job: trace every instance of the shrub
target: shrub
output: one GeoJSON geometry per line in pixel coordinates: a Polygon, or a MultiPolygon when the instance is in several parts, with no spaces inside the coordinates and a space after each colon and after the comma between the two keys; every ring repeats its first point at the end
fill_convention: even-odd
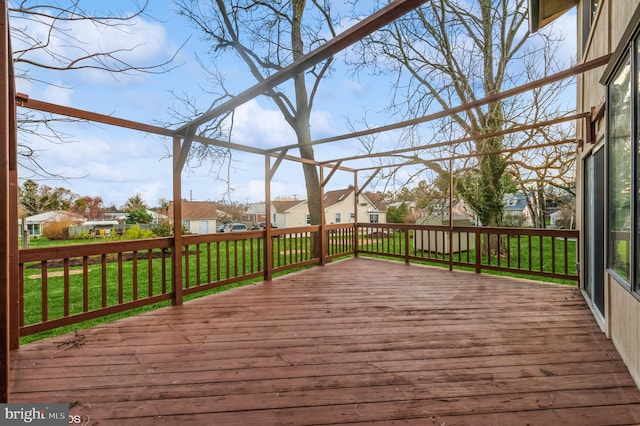
{"type": "Polygon", "coordinates": [[[93,238],[91,234],[90,233],[86,231],[82,231],[76,235],[74,239],[79,240],[86,240],[91,239],[93,238]]]}
{"type": "Polygon", "coordinates": [[[146,239],[153,238],[157,236],[152,230],[143,230],[138,226],[134,225],[126,231],[125,235],[125,239],[129,240],[140,239],[146,239]]]}
{"type": "Polygon", "coordinates": [[[68,240],[68,230],[70,226],[74,224],[72,221],[51,221],[44,224],[43,234],[47,239],[52,240],[68,240]]]}
{"type": "Polygon", "coordinates": [[[159,237],[169,237],[173,235],[173,227],[172,225],[168,220],[157,225],[153,228],[153,232],[159,237]]]}

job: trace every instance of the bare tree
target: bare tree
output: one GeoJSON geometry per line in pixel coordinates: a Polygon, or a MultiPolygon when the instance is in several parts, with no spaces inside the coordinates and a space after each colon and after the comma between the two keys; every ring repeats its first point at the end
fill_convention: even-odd
{"type": "MultiPolygon", "coordinates": [[[[195,0],[175,0],[179,13],[187,18],[210,44],[215,66],[224,66],[224,53],[231,53],[245,64],[251,76],[258,82],[278,71],[336,35],[334,27],[335,21],[328,0],[297,0],[270,2],[255,0],[214,0],[205,3],[195,0]]],[[[331,69],[333,58],[329,58],[309,70],[294,77],[291,86],[282,85],[264,93],[273,101],[296,136],[302,158],[314,160],[314,152],[311,142],[310,119],[315,97],[321,82],[331,69]]],[[[311,224],[319,224],[321,220],[320,185],[317,168],[309,164],[303,164],[311,224]]],[[[231,96],[224,87],[224,80],[221,73],[212,73],[216,85],[217,103],[231,96]]],[[[221,117],[208,131],[215,135],[219,134],[226,120],[234,118],[232,114],[228,117],[221,117]]],[[[226,128],[227,138],[232,134],[232,128],[226,128]]],[[[208,155],[210,152],[197,153],[208,155]]]]}
{"type": "MultiPolygon", "coordinates": [[[[142,64],[136,58],[136,53],[145,49],[144,45],[132,41],[130,46],[109,49],[82,39],[77,31],[77,27],[90,26],[101,33],[108,30],[124,31],[141,22],[142,17],[146,17],[147,2],[141,4],[131,1],[133,12],[125,14],[118,11],[96,11],[96,2],[84,0],[24,0],[9,2],[9,21],[13,50],[12,54],[16,79],[55,85],[51,82],[39,80],[34,70],[41,69],[52,73],[83,70],[94,70],[111,74],[116,81],[122,75],[145,73],[165,73],[170,71],[175,55],[160,63],[142,64]]],[[[18,128],[21,135],[19,149],[20,164],[35,177],[56,178],[60,176],[51,173],[40,164],[38,153],[27,141],[31,138],[37,137],[52,143],[64,143],[72,140],[74,136],[61,129],[60,123],[77,122],[78,120],[58,117],[34,111],[19,111],[18,128]]]]}
{"type": "MultiPolygon", "coordinates": [[[[356,69],[384,73],[392,71],[396,77],[393,96],[388,111],[403,119],[419,117],[434,111],[468,103],[500,92],[506,88],[527,80],[531,73],[527,70],[539,67],[548,70],[557,65],[553,61],[553,50],[559,41],[542,33],[535,42],[527,43],[529,36],[526,26],[526,0],[502,1],[477,0],[473,1],[442,0],[429,2],[413,14],[407,15],[362,42],[356,69]]],[[[429,132],[414,128],[407,130],[402,140],[406,146],[425,145],[425,139],[431,138],[431,142],[440,142],[444,139],[473,138],[470,143],[457,145],[456,152],[478,154],[476,159],[466,161],[458,170],[456,189],[477,214],[482,224],[492,226],[499,225],[503,215],[503,198],[511,157],[504,154],[503,149],[516,147],[527,142],[522,139],[507,138],[503,135],[485,137],[519,123],[531,114],[531,96],[537,96],[540,108],[533,119],[539,119],[551,110],[557,112],[545,97],[557,87],[542,92],[508,100],[494,101],[451,116],[435,124],[429,132]]],[[[421,150],[412,156],[404,156],[407,161],[418,162],[422,159],[424,167],[439,172],[437,162],[423,160],[438,157],[438,152],[421,150]]],[[[450,148],[442,147],[440,153],[451,154],[450,148]]]]}

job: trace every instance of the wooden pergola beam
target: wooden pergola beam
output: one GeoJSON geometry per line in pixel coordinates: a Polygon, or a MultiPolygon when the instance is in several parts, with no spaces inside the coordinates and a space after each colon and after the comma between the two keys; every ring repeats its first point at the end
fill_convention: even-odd
{"type": "MultiPolygon", "coordinates": [[[[312,145],[316,145],[356,138],[398,129],[415,125],[435,120],[482,106],[488,103],[494,102],[508,98],[554,82],[569,78],[600,66],[606,65],[611,57],[611,53],[537,80],[532,81],[516,87],[455,107],[443,110],[439,112],[408,120],[388,125],[376,127],[360,131],[330,137],[316,140],[311,142],[312,145]]],[[[297,147],[297,145],[288,145],[271,149],[271,151],[276,151],[287,148],[288,149],[297,147]]]]}
{"type": "MultiPolygon", "coordinates": [[[[16,101],[18,106],[48,113],[104,124],[110,125],[167,137],[173,137],[173,130],[157,126],[125,119],[108,115],[50,103],[30,98],[24,94],[16,94],[16,101]]],[[[268,155],[278,158],[281,154],[276,151],[262,149],[245,145],[220,140],[203,136],[194,135],[191,141],[203,144],[213,145],[234,150],[261,155],[268,155]]],[[[319,166],[320,162],[285,154],[282,158],[291,161],[319,166]]],[[[339,170],[352,172],[353,169],[342,167],[339,170]]],[[[184,163],[179,166],[182,168],[184,163]]]]}
{"type": "MultiPolygon", "coordinates": [[[[504,153],[510,153],[528,150],[538,148],[548,147],[577,142],[577,138],[570,138],[562,140],[530,146],[517,147],[491,151],[481,152],[466,154],[461,154],[453,156],[432,158],[427,161],[446,161],[479,157],[504,153]]],[[[358,171],[366,171],[386,168],[401,167],[413,165],[422,164],[422,162],[417,160],[412,160],[407,162],[362,168],[358,169],[358,171]]]]}
{"type": "Polygon", "coordinates": [[[356,194],[358,197],[362,192],[371,182],[379,173],[382,169],[382,167],[378,167],[374,169],[374,171],[365,182],[358,190],[356,194]]]}
{"type": "Polygon", "coordinates": [[[430,144],[413,147],[404,148],[376,153],[372,153],[340,158],[331,160],[331,162],[340,161],[342,162],[363,159],[367,159],[379,157],[388,157],[400,154],[406,152],[428,149],[438,148],[452,145],[495,137],[539,128],[547,126],[590,117],[592,113],[584,112],[541,122],[525,125],[514,126],[508,129],[498,131],[476,136],[470,136],[462,138],[430,144]]]}
{"type": "Polygon", "coordinates": [[[323,165],[320,167],[331,167],[331,169],[330,173],[326,176],[321,185],[324,186],[329,182],[331,178],[336,172],[339,168],[342,162],[338,161],[336,164],[332,165],[326,164],[328,165],[323,165]]]}

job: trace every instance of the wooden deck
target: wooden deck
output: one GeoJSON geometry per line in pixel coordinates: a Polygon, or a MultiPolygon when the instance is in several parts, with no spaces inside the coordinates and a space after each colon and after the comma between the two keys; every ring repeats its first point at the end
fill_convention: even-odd
{"type": "Polygon", "coordinates": [[[12,402],[72,403],[71,414],[89,416],[88,425],[206,425],[333,424],[356,423],[440,425],[470,424],[475,425],[570,425],[640,424],[640,393],[611,343],[599,330],[579,292],[574,288],[362,258],[343,261],[185,303],[79,332],[27,345],[12,353],[12,402]]]}

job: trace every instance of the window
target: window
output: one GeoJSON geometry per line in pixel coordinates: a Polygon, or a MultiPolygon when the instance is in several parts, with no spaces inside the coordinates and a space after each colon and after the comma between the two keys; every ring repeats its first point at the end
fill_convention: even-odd
{"type": "Polygon", "coordinates": [[[341,223],[341,213],[335,213],[335,223],[341,223]]]}
{"type": "Polygon", "coordinates": [[[607,269],[616,280],[640,297],[640,285],[637,280],[640,275],[640,237],[638,233],[640,226],[640,175],[637,169],[640,160],[638,156],[640,140],[640,37],[636,31],[635,35],[629,38],[625,49],[617,53],[618,60],[612,61],[612,65],[606,76],[607,92],[607,199],[606,205],[607,217],[607,269]]]}
{"type": "Polygon", "coordinates": [[[311,221],[310,214],[306,214],[306,223],[307,225],[311,225],[311,221]]]}
{"type": "Polygon", "coordinates": [[[609,196],[608,200],[609,224],[609,232],[608,267],[626,282],[630,283],[630,265],[631,205],[632,201],[631,192],[631,155],[632,145],[631,122],[631,64],[628,57],[615,74],[609,86],[609,107],[610,113],[609,122],[608,167],[609,196]]]}
{"type": "Polygon", "coordinates": [[[355,221],[355,213],[350,213],[350,221],[353,222],[355,221]]]}
{"type": "Polygon", "coordinates": [[[370,220],[368,221],[371,223],[379,223],[379,215],[377,214],[370,214],[369,217],[370,220]]]}
{"type": "Polygon", "coordinates": [[[582,2],[582,20],[581,18],[582,26],[582,52],[584,53],[586,46],[595,18],[598,6],[600,2],[599,0],[587,0],[582,2]]]}

